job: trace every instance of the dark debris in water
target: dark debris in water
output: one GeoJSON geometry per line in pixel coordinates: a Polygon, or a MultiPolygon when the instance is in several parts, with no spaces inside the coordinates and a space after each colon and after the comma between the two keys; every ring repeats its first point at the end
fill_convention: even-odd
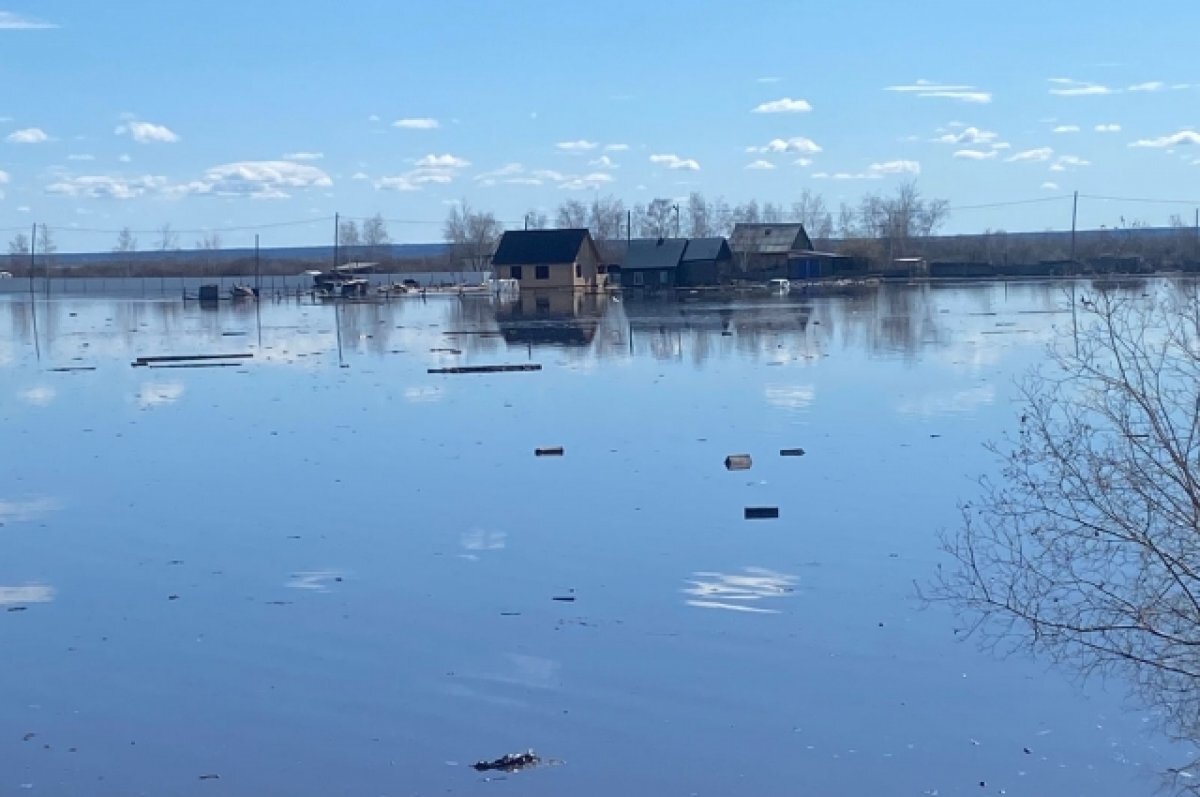
{"type": "Polygon", "coordinates": [[[479,761],[473,764],[472,768],[479,772],[500,771],[512,773],[536,766],[541,762],[541,758],[531,749],[521,753],[511,753],[490,761],[479,761]]]}

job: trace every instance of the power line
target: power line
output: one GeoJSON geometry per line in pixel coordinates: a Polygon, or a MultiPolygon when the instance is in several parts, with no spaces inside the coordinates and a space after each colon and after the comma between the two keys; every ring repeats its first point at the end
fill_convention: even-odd
{"type": "Polygon", "coordinates": [[[1200,206],[1200,200],[1155,199],[1149,198],[1118,197],[1080,194],[1080,198],[1107,201],[1116,201],[1142,203],[1157,204],[1167,204],[1191,206],[1200,206]]]}
{"type": "MultiPolygon", "coordinates": [[[[254,225],[245,225],[221,227],[190,228],[170,228],[171,234],[198,234],[253,231],[286,227],[303,226],[319,223],[327,223],[334,218],[329,216],[298,220],[266,223],[254,225]]],[[[119,234],[128,230],[131,234],[146,235],[159,234],[163,232],[163,227],[151,229],[135,229],[129,228],[109,229],[69,226],[52,228],[56,234],[86,233],[91,234],[119,234]]],[[[22,231],[26,228],[10,228],[1,232],[22,231]]]]}
{"type": "Polygon", "coordinates": [[[952,212],[958,211],[999,208],[1005,207],[1046,203],[1073,199],[1071,194],[1047,197],[1043,197],[1032,199],[1008,201],[973,205],[955,206],[951,206],[947,209],[952,212]]]}

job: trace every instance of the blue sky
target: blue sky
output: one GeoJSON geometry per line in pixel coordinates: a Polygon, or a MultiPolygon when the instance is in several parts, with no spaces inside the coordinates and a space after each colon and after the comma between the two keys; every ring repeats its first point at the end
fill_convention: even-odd
{"type": "MultiPolygon", "coordinates": [[[[610,193],[630,204],[702,191],[710,197],[789,203],[806,188],[833,206],[914,178],[922,193],[951,201],[950,232],[1063,228],[1071,221],[1068,194],[1184,201],[1178,204],[1081,199],[1080,226],[1166,222],[1173,212],[1191,219],[1200,192],[1200,60],[1194,55],[1200,3],[1163,0],[1145,11],[1123,2],[849,2],[539,2],[328,2],[167,4],[147,1],[39,0],[16,6],[0,0],[0,229],[6,238],[35,222],[51,225],[63,250],[109,249],[121,226],[150,231],[169,221],[190,247],[203,230],[298,222],[261,230],[269,245],[319,243],[328,238],[332,213],[361,217],[382,212],[397,242],[437,241],[448,204],[463,198],[516,226],[530,207],[552,211],[562,200],[610,193]]],[[[254,232],[229,230],[221,235],[227,245],[244,243],[254,232]]]]}

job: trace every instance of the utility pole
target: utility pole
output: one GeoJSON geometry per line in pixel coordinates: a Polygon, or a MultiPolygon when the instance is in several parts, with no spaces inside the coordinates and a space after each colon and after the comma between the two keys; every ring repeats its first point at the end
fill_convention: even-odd
{"type": "Polygon", "coordinates": [[[627,244],[631,241],[632,233],[632,211],[627,209],[627,244]]]}
{"type": "Polygon", "coordinates": [[[335,212],[335,225],[334,248],[333,266],[335,270],[338,265],[339,253],[338,249],[339,245],[340,231],[340,214],[335,212]]]}
{"type": "Polygon", "coordinates": [[[527,212],[524,217],[524,230],[528,232],[529,226],[529,215],[527,212]]]}
{"type": "Polygon", "coordinates": [[[1071,228],[1071,260],[1073,264],[1076,259],[1076,239],[1077,219],[1078,199],[1079,195],[1077,189],[1073,195],[1072,227],[1071,228]]]}
{"type": "Polygon", "coordinates": [[[1195,224],[1194,228],[1195,234],[1195,246],[1194,255],[1199,262],[1200,260],[1200,208],[1195,209],[1195,224]]]}
{"type": "Polygon", "coordinates": [[[257,300],[260,289],[260,267],[259,244],[259,235],[255,233],[255,287],[256,298],[257,300]]]}
{"type": "Polygon", "coordinates": [[[676,238],[681,238],[680,215],[680,208],[678,204],[675,204],[672,206],[675,213],[676,227],[676,238]]]}
{"type": "Polygon", "coordinates": [[[28,276],[29,280],[29,291],[32,299],[35,294],[34,276],[36,263],[35,258],[37,235],[37,223],[32,225],[32,231],[30,243],[30,249],[29,272],[28,276]]]}

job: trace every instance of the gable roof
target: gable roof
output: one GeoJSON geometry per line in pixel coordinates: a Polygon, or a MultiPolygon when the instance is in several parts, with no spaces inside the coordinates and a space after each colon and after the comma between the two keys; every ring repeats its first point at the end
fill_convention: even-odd
{"type": "Polygon", "coordinates": [[[622,270],[674,269],[678,267],[687,246],[687,239],[637,239],[629,242],[622,270]]]}
{"type": "Polygon", "coordinates": [[[730,249],[738,253],[755,254],[786,254],[793,251],[813,250],[813,245],[802,224],[798,223],[777,224],[745,223],[737,223],[729,240],[730,249]]]}
{"type": "Polygon", "coordinates": [[[492,265],[521,265],[574,263],[585,243],[595,248],[588,229],[556,229],[552,230],[530,230],[508,231],[503,234],[492,261],[492,265]]]}
{"type": "Polygon", "coordinates": [[[683,258],[683,262],[702,261],[715,261],[732,259],[732,255],[726,240],[723,236],[712,238],[699,238],[689,239],[683,258]]]}

